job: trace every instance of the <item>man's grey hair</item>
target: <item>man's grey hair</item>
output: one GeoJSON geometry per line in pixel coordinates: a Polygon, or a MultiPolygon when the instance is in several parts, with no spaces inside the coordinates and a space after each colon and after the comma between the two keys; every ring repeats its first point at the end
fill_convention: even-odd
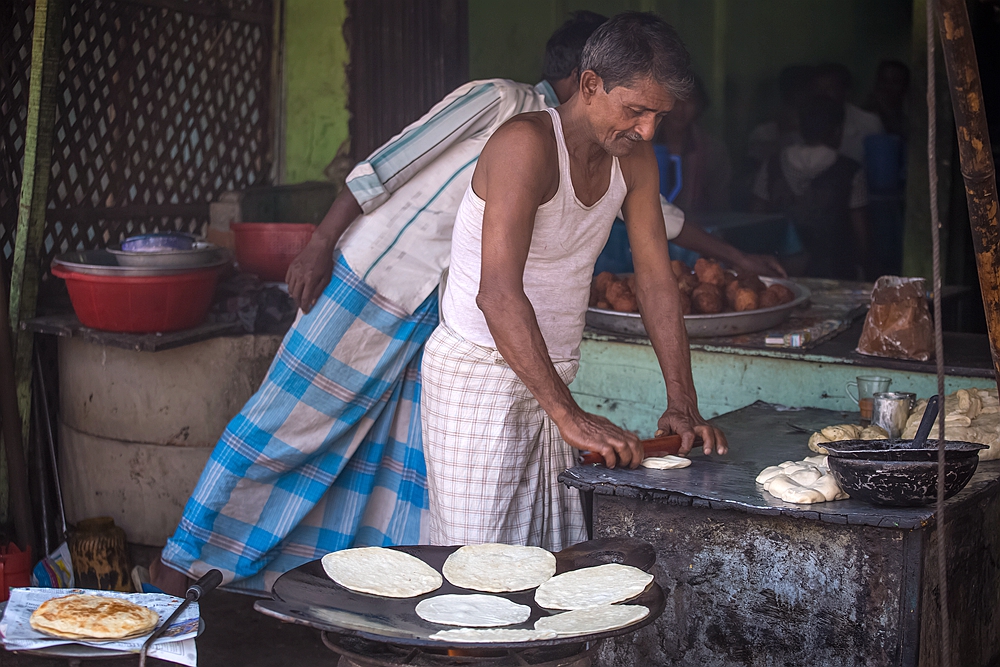
{"type": "Polygon", "coordinates": [[[580,71],[591,70],[601,77],[606,93],[618,86],[628,86],[638,78],[651,77],[677,99],[686,99],[694,85],[689,53],[675,29],[654,13],[629,11],[616,15],[595,30],[584,46],[580,67],[580,71]]]}

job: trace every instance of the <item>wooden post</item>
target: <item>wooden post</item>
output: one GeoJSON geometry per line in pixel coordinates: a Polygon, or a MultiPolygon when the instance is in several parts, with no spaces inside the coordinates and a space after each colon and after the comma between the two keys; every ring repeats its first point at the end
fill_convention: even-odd
{"type": "Polygon", "coordinates": [[[937,14],[958,135],[958,143],[961,167],[965,184],[971,227],[996,379],[1000,389],[1000,248],[1000,230],[998,226],[998,201],[996,179],[975,49],[965,0],[937,0],[937,14]]]}
{"type": "Polygon", "coordinates": [[[29,442],[33,340],[32,334],[20,330],[20,323],[34,316],[36,311],[41,247],[44,232],[48,189],[51,171],[53,131],[55,117],[56,91],[62,44],[62,28],[66,0],[38,0],[35,4],[24,157],[10,289],[10,325],[15,338],[14,353],[14,371],[17,384],[17,400],[22,424],[23,442],[29,442]]]}

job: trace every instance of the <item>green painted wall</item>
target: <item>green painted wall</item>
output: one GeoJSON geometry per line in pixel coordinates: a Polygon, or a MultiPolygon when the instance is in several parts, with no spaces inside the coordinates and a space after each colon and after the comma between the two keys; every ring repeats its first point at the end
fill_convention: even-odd
{"type": "Polygon", "coordinates": [[[334,157],[338,148],[348,136],[348,93],[345,69],[349,56],[342,30],[346,9],[344,0],[284,0],[284,76],[285,88],[284,111],[284,183],[324,179],[323,170],[334,157]]]}

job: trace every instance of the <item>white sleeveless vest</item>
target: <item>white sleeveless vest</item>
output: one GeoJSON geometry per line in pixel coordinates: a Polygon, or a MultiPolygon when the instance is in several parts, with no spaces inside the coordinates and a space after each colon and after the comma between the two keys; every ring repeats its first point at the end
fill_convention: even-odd
{"type": "MultiPolygon", "coordinates": [[[[545,109],[551,116],[558,151],[559,185],[555,196],[537,209],[529,251],[523,274],[524,291],[532,305],[550,357],[554,361],[578,360],[594,265],[609,236],[612,224],[628,192],[617,157],[613,158],[608,189],[602,198],[591,206],[584,206],[575,195],[570,173],[570,163],[559,114],[556,109],[545,109]]],[[[480,284],[482,251],[482,227],[485,203],[474,191],[470,182],[457,213],[452,242],[451,263],[442,304],[442,318],[445,324],[465,339],[478,345],[492,348],[496,346],[485,319],[476,302],[480,284]]]]}

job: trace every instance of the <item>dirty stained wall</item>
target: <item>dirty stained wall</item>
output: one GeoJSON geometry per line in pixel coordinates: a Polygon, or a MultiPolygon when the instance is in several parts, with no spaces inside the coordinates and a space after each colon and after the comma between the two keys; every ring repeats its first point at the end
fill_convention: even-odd
{"type": "Polygon", "coordinates": [[[348,91],[345,67],[348,61],[348,49],[341,30],[347,13],[345,0],[284,0],[284,86],[283,97],[284,119],[284,165],[282,183],[297,183],[310,180],[324,180],[323,170],[333,158],[342,142],[348,137],[348,91]]]}

